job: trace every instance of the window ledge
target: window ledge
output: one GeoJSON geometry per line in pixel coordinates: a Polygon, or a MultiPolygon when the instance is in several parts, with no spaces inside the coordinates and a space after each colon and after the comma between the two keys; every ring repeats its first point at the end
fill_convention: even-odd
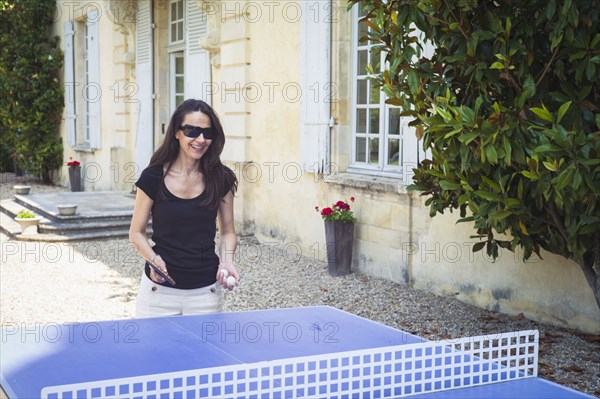
{"type": "Polygon", "coordinates": [[[79,146],[75,146],[74,149],[77,152],[90,153],[94,153],[95,149],[92,148],[88,146],[77,145],[79,146]]]}
{"type": "Polygon", "coordinates": [[[407,184],[401,179],[352,173],[345,172],[341,173],[336,173],[325,177],[324,181],[331,184],[335,184],[352,187],[369,190],[388,192],[392,192],[400,194],[412,194],[407,189],[407,184]]]}

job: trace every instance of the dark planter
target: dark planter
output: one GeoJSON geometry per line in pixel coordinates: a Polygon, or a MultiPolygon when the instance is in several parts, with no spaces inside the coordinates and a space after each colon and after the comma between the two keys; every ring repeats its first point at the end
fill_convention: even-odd
{"type": "Polygon", "coordinates": [[[69,178],[71,190],[73,192],[77,192],[82,191],[81,176],[81,168],[79,167],[69,167],[68,172],[69,170],[69,178]]]}
{"type": "Polygon", "coordinates": [[[354,224],[350,223],[343,223],[340,221],[335,221],[331,222],[325,222],[325,229],[328,269],[329,274],[333,276],[341,276],[349,274],[351,271],[354,234],[354,224]]]}
{"type": "Polygon", "coordinates": [[[16,159],[13,159],[14,172],[16,177],[20,177],[23,176],[23,171],[18,165],[16,159]]]}

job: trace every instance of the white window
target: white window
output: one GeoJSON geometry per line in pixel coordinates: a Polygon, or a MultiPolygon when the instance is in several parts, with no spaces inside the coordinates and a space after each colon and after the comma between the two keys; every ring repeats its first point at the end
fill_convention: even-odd
{"type": "MultiPolygon", "coordinates": [[[[351,116],[352,129],[351,162],[349,170],[354,172],[401,178],[407,184],[412,182],[412,169],[417,167],[419,162],[429,155],[422,150],[422,143],[417,140],[415,129],[407,125],[413,118],[400,116],[401,109],[384,103],[388,97],[369,78],[366,69],[368,65],[372,65],[375,73],[383,71],[385,64],[385,53],[377,48],[376,44],[371,41],[359,40],[366,37],[370,29],[364,22],[360,21],[361,11],[354,7],[353,12],[353,22],[354,30],[352,43],[353,63],[353,80],[351,116]]],[[[433,49],[430,43],[423,42],[425,54],[431,54],[433,49]]]]}
{"type": "Polygon", "coordinates": [[[170,0],[169,9],[169,45],[168,49],[169,57],[169,102],[170,112],[173,113],[177,106],[185,99],[184,94],[185,55],[186,39],[185,27],[186,17],[186,5],[184,0],[170,0]]]}
{"type": "Polygon", "coordinates": [[[184,0],[170,0],[169,15],[169,45],[183,43],[185,39],[184,25],[184,13],[185,7],[184,0]]]}
{"type": "Polygon", "coordinates": [[[185,89],[184,64],[184,52],[172,52],[170,55],[170,93],[170,101],[172,112],[185,98],[185,94],[184,87],[185,89]]]}
{"type": "Polygon", "coordinates": [[[353,35],[353,77],[352,126],[351,169],[356,169],[361,171],[393,176],[401,176],[402,168],[402,127],[399,108],[385,104],[386,96],[368,76],[367,66],[372,65],[374,69],[384,65],[386,54],[379,50],[374,42],[361,40],[366,37],[370,28],[363,22],[359,20],[359,10],[353,9],[355,31],[353,35]]]}

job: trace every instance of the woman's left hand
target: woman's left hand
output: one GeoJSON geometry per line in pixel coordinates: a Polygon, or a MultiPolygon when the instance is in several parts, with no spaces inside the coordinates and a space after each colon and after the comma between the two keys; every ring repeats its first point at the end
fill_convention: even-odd
{"type": "Polygon", "coordinates": [[[240,276],[235,267],[232,263],[220,262],[216,277],[218,282],[222,287],[231,291],[240,281],[240,276]],[[235,284],[230,286],[226,281],[228,276],[233,276],[235,279],[235,284]]]}

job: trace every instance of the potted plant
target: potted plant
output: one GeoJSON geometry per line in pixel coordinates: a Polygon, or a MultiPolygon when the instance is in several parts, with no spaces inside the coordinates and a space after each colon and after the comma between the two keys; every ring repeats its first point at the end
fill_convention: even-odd
{"type": "Polygon", "coordinates": [[[38,233],[38,225],[41,219],[40,217],[36,215],[32,212],[27,210],[22,210],[16,215],[15,219],[19,224],[23,235],[29,235],[38,233]]]}
{"type": "MultiPolygon", "coordinates": [[[[334,276],[341,276],[351,273],[352,256],[354,236],[354,226],[356,219],[348,202],[344,201],[338,201],[330,207],[326,207],[321,209],[317,206],[315,208],[320,214],[325,223],[326,246],[328,265],[328,272],[334,276]]],[[[355,198],[350,196],[350,202],[354,202],[355,198]]]]}
{"type": "Polygon", "coordinates": [[[73,192],[77,192],[82,191],[81,178],[81,169],[79,161],[74,160],[67,163],[69,174],[69,180],[72,193],[73,192]]]}
{"type": "Polygon", "coordinates": [[[10,155],[13,160],[13,163],[14,173],[16,177],[20,177],[23,176],[23,171],[20,163],[23,157],[23,154],[20,154],[16,152],[14,152],[10,155]]]}

